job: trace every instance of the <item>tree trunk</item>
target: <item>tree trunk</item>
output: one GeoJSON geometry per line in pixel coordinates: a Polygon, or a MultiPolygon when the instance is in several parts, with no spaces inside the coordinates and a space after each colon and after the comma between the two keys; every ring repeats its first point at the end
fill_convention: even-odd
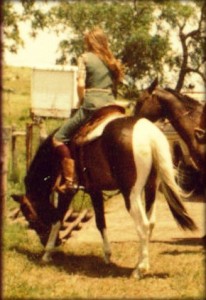
{"type": "Polygon", "coordinates": [[[180,71],[178,80],[176,86],[175,90],[179,92],[182,88],[184,83],[185,77],[187,73],[188,55],[188,51],[186,43],[186,39],[187,37],[188,36],[184,35],[182,28],[180,28],[179,36],[181,41],[182,49],[182,54],[183,52],[182,58],[182,62],[180,71]]]}

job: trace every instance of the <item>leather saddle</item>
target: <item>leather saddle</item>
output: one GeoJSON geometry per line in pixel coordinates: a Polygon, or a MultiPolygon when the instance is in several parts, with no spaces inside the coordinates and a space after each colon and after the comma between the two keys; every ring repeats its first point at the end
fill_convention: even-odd
{"type": "Polygon", "coordinates": [[[103,130],[108,123],[117,118],[122,117],[125,115],[125,110],[126,109],[121,106],[117,105],[111,105],[104,107],[96,111],[86,124],[83,125],[75,134],[72,139],[72,144],[77,145],[82,145],[90,141],[95,139],[100,136],[103,131],[103,130]]]}

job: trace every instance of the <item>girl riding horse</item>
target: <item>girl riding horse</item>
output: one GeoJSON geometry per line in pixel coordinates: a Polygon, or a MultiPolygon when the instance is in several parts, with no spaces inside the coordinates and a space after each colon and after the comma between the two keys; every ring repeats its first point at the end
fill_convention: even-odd
{"type": "Polygon", "coordinates": [[[64,143],[68,143],[76,130],[90,118],[96,110],[104,106],[115,104],[115,93],[118,83],[123,79],[123,68],[121,64],[114,56],[109,48],[107,38],[104,32],[100,28],[96,27],[93,29],[85,33],[84,38],[85,46],[87,51],[79,58],[78,63],[79,69],[77,83],[77,88],[79,99],[79,108],[75,115],[69,119],[62,126],[55,134],[53,139],[53,143],[56,150],[55,153],[61,163],[65,182],[59,189],[62,191],[69,189],[75,188],[74,177],[75,164],[68,146],[64,143]]]}

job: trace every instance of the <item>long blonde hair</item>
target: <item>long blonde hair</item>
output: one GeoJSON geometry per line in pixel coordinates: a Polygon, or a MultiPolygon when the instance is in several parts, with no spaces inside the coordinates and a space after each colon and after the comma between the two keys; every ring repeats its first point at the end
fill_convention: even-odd
{"type": "Polygon", "coordinates": [[[120,61],[115,58],[112,52],[109,47],[108,43],[108,39],[103,31],[100,27],[94,27],[93,29],[84,33],[84,40],[88,49],[88,51],[90,51],[96,54],[108,67],[112,73],[115,81],[118,83],[122,80],[124,75],[123,66],[120,61]]]}

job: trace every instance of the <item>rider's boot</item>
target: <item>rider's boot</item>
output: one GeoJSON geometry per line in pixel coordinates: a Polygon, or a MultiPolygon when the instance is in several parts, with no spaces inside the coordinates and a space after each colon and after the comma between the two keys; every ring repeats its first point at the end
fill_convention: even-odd
{"type": "Polygon", "coordinates": [[[63,176],[64,178],[64,184],[59,187],[60,191],[64,192],[68,190],[70,190],[77,189],[77,185],[75,182],[75,163],[74,159],[66,157],[61,162],[63,176]]]}
{"type": "Polygon", "coordinates": [[[56,187],[57,190],[63,193],[69,190],[72,190],[77,189],[77,185],[75,182],[75,161],[71,158],[71,154],[69,148],[64,144],[60,144],[55,147],[55,154],[59,159],[61,166],[63,178],[63,184],[61,185],[58,184],[56,187]]]}

